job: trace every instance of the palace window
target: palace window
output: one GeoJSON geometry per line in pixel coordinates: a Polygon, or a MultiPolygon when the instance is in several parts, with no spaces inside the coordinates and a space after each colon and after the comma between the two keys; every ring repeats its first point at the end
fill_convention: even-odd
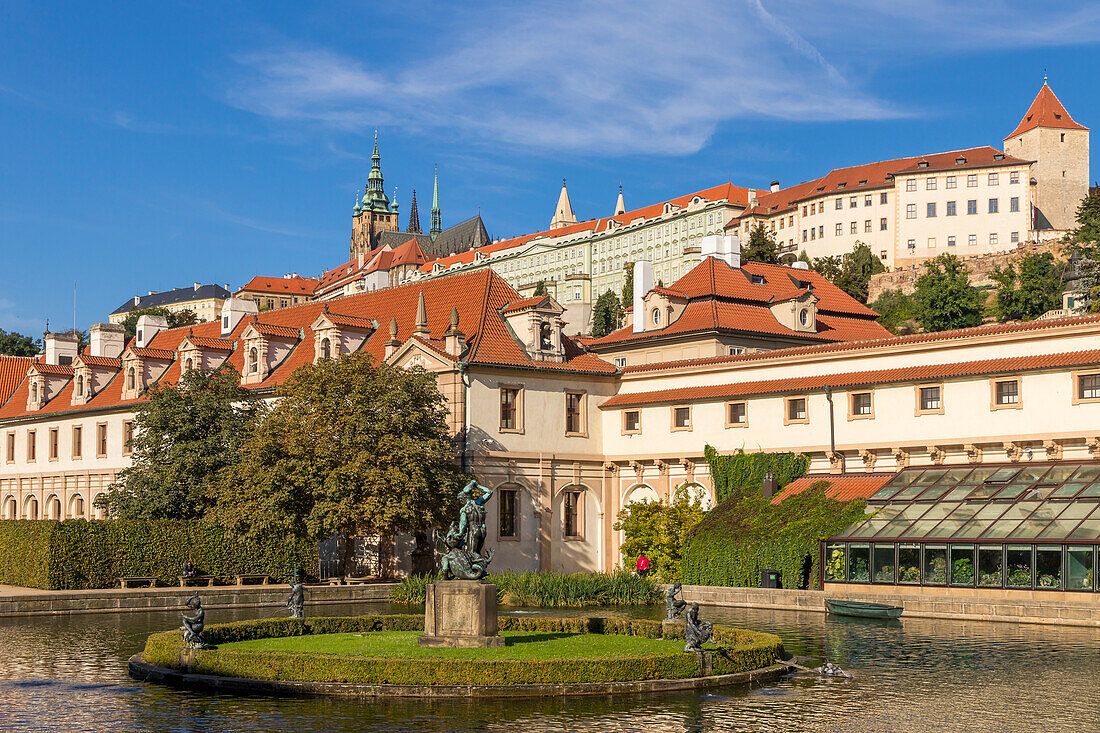
{"type": "Polygon", "coordinates": [[[906,182],[906,191],[911,192],[916,191],[916,179],[908,179],[906,182]]]}
{"type": "Polygon", "coordinates": [[[999,176],[997,172],[992,172],[988,174],[988,185],[991,186],[998,185],[999,181],[999,176]]]}
{"type": "Polygon", "coordinates": [[[585,431],[583,406],[584,404],[584,393],[576,392],[567,392],[565,396],[565,431],[567,435],[582,435],[585,431]]]}
{"type": "Polygon", "coordinates": [[[916,203],[911,203],[906,205],[906,219],[915,219],[917,215],[916,210],[916,203]]]}
{"type": "Polygon", "coordinates": [[[1100,399],[1100,374],[1088,374],[1078,376],[1078,384],[1077,395],[1079,400],[1093,400],[1100,399]]]}
{"type": "Polygon", "coordinates": [[[840,222],[835,225],[835,233],[838,237],[843,235],[843,226],[840,222]]]}
{"type": "Polygon", "coordinates": [[[84,391],[84,379],[83,375],[77,375],[74,388],[74,395],[79,398],[79,397],[83,397],[84,391]]]}
{"type": "Polygon", "coordinates": [[[911,250],[915,250],[916,246],[916,240],[911,238],[907,242],[907,248],[911,250]]]}
{"type": "Polygon", "coordinates": [[[15,461],[15,454],[16,436],[14,432],[7,434],[6,443],[6,461],[10,463],[15,461]]]}
{"type": "Polygon", "coordinates": [[[74,426],[72,430],[72,459],[78,459],[82,458],[82,426],[74,426]]]}
{"type": "Polygon", "coordinates": [[[631,410],[623,412],[623,432],[629,434],[636,433],[640,433],[640,411],[636,410],[631,410]]]}
{"type": "Polygon", "coordinates": [[[1010,173],[1010,184],[1018,184],[1020,180],[1020,176],[1019,172],[1015,171],[1010,173]]]}
{"type": "Polygon", "coordinates": [[[864,232],[868,233],[872,232],[872,220],[869,219],[864,221],[864,232]]]}
{"type": "Polygon", "coordinates": [[[945,189],[956,189],[956,180],[955,176],[947,176],[945,180],[945,189]]]}
{"type": "Polygon", "coordinates": [[[864,200],[864,206],[871,206],[872,204],[872,196],[868,194],[869,195],[865,195],[864,200]]]}
{"type": "Polygon", "coordinates": [[[886,231],[888,227],[888,222],[886,217],[882,217],[880,220],[880,231],[886,231]]]}
{"type": "Polygon", "coordinates": [[[945,215],[948,216],[956,216],[956,201],[947,201],[945,215]]]}
{"type": "Polygon", "coordinates": [[[580,508],[581,492],[577,491],[566,491],[563,497],[563,531],[564,537],[572,539],[577,539],[581,538],[580,516],[580,508]]]}
{"type": "Polygon", "coordinates": [[[843,199],[838,197],[835,201],[835,209],[840,211],[843,207],[843,199]]]}
{"type": "Polygon", "coordinates": [[[977,187],[977,174],[969,174],[967,177],[967,187],[977,187]]]}
{"type": "Polygon", "coordinates": [[[977,240],[977,234],[970,234],[968,237],[968,245],[972,246],[976,246],[977,240]]]}
{"type": "Polygon", "coordinates": [[[248,370],[250,374],[256,374],[259,372],[258,351],[256,347],[249,348],[249,359],[248,370]]]}
{"type": "Polygon", "coordinates": [[[518,491],[514,489],[502,489],[498,491],[499,501],[499,538],[514,538],[518,536],[517,525],[517,513],[518,491]]]}
{"type": "Polygon", "coordinates": [[[808,422],[807,402],[803,396],[798,398],[787,398],[786,403],[785,420],[785,424],[798,423],[804,423],[808,422]]]}
{"type": "Polygon", "coordinates": [[[732,426],[745,426],[747,423],[747,402],[731,402],[727,404],[727,427],[732,426]]]}
{"type": "Polygon", "coordinates": [[[1014,231],[1010,233],[1010,241],[1015,244],[1019,242],[1019,231],[1014,231]]]}
{"type": "Polygon", "coordinates": [[[127,390],[134,390],[136,387],[136,368],[132,366],[127,369],[127,390]]]}
{"type": "Polygon", "coordinates": [[[691,408],[687,406],[678,406],[672,408],[672,431],[678,431],[691,430],[691,408]]]}
{"type": "Polygon", "coordinates": [[[1019,212],[1020,208],[1019,203],[1019,197],[1010,197],[1010,212],[1019,212]]]}
{"type": "Polygon", "coordinates": [[[108,427],[106,423],[98,423],[96,427],[96,454],[97,458],[102,458],[107,456],[107,446],[108,448],[107,437],[108,434],[107,429],[108,427]]]}
{"type": "Polygon", "coordinates": [[[917,388],[918,396],[918,414],[933,413],[938,413],[942,414],[943,410],[941,396],[942,387],[938,385],[934,386],[922,386],[917,388]]]}
{"type": "Polygon", "coordinates": [[[999,209],[999,200],[996,198],[990,198],[988,201],[988,213],[993,214],[998,213],[999,209]]]}
{"type": "Polygon", "coordinates": [[[500,387],[500,430],[516,432],[521,431],[520,418],[520,389],[516,387],[500,387]]]}
{"type": "Polygon", "coordinates": [[[859,392],[851,394],[850,412],[853,417],[869,417],[873,416],[872,392],[859,392]]]}
{"type": "Polygon", "coordinates": [[[27,458],[27,462],[34,462],[36,459],[36,431],[30,429],[27,433],[27,449],[26,454],[27,458]]]}
{"type": "Polygon", "coordinates": [[[952,247],[956,246],[956,237],[954,236],[948,236],[947,241],[947,245],[948,247],[952,247]]]}
{"type": "Polygon", "coordinates": [[[977,200],[968,200],[967,205],[967,215],[977,215],[977,200]]]}
{"type": "Polygon", "coordinates": [[[132,445],[134,433],[134,423],[131,419],[123,422],[123,455],[130,455],[132,452],[132,445]]]}
{"type": "Polygon", "coordinates": [[[880,204],[887,204],[888,200],[888,195],[886,192],[882,192],[881,194],[880,192],[880,204]]]}
{"type": "Polygon", "coordinates": [[[937,179],[933,177],[926,178],[926,190],[937,190],[937,179]]]}
{"type": "Polygon", "coordinates": [[[1009,380],[994,381],[994,399],[996,405],[1017,405],[1019,402],[1019,381],[1015,379],[1009,380]]]}
{"type": "Polygon", "coordinates": [[[856,221],[852,221],[851,223],[850,221],[850,233],[852,234],[856,234],[858,230],[858,224],[856,221]]]}
{"type": "Polygon", "coordinates": [[[323,338],[321,345],[321,355],[323,359],[327,359],[331,358],[331,342],[329,338],[323,338]]]}
{"type": "Polygon", "coordinates": [[[48,458],[50,461],[54,461],[58,460],[59,448],[59,428],[52,428],[49,430],[48,447],[49,454],[48,458]]]}
{"type": "Polygon", "coordinates": [[[849,207],[852,208],[856,208],[858,203],[858,197],[855,196],[851,196],[849,202],[849,207]]]}

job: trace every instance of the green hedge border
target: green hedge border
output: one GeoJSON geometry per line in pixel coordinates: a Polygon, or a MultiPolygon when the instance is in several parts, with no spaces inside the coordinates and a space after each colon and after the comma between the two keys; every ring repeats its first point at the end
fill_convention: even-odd
{"type": "MultiPolygon", "coordinates": [[[[677,652],[595,659],[522,660],[370,657],[290,652],[264,652],[236,649],[211,649],[185,653],[181,631],[155,633],[148,638],[142,658],[147,664],[201,674],[269,681],[446,686],[493,685],[556,684],[698,678],[698,658],[693,654],[677,652]]],[[[423,630],[422,615],[370,615],[304,619],[264,619],[209,626],[204,636],[214,645],[251,639],[335,633],[423,630]]],[[[524,631],[620,634],[655,638],[683,639],[683,624],[664,624],[658,621],[589,617],[543,618],[498,617],[500,631],[524,631]]],[[[732,674],[768,667],[784,656],[782,641],[772,634],[715,625],[715,640],[729,652],[714,655],[712,675],[732,674]]]]}

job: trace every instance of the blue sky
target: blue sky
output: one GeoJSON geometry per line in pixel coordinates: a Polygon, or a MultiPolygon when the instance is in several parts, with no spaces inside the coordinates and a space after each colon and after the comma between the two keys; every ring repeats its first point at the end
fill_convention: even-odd
{"type": "Polygon", "coordinates": [[[74,282],[77,287],[77,324],[87,328],[133,295],[203,282],[242,284],[255,274],[316,273],[346,260],[354,195],[365,184],[374,129],[379,131],[387,193],[397,186],[404,227],[413,187],[426,225],[433,167],[438,164],[445,227],[480,211],[494,238],[545,229],[564,176],[579,218],[610,214],[621,182],[629,209],[727,181],[764,188],[774,177],[789,185],[843,165],[984,144],[996,145],[1016,125],[1041,85],[1043,73],[1076,120],[1095,129],[1100,123],[1100,5],[986,2],[822,2],[390,3],[47,3],[6,0],[0,15],[0,328],[40,335],[47,317],[55,330],[72,324],[74,282]]]}

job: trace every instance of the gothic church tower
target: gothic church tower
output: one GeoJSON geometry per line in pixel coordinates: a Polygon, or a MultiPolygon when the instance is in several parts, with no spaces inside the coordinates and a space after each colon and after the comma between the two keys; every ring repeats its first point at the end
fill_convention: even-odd
{"type": "Polygon", "coordinates": [[[1037,230],[1068,230],[1076,227],[1076,212],[1081,200],[1088,194],[1089,174],[1089,129],[1073,120],[1044,79],[1043,85],[1018,127],[1004,139],[1004,152],[1008,155],[1036,162],[1031,166],[1031,177],[1034,183],[1033,228],[1037,230]]]}
{"type": "Polygon", "coordinates": [[[361,201],[357,199],[353,212],[353,232],[351,238],[349,259],[355,260],[360,254],[367,255],[378,245],[381,232],[399,230],[397,207],[391,205],[384,191],[384,184],[380,164],[380,158],[376,131],[371,171],[368,177],[366,189],[361,201]]]}

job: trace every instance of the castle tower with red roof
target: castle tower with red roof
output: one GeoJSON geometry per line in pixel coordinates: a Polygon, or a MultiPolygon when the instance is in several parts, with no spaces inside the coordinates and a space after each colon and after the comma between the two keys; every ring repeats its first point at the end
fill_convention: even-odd
{"type": "Polygon", "coordinates": [[[1089,174],[1089,129],[1075,121],[1051,89],[1044,77],[1044,83],[1017,128],[1004,139],[1004,150],[1007,155],[1034,161],[1031,171],[1034,187],[1033,230],[1064,230],[1076,228],[1076,208],[1088,192],[1089,174]]]}

